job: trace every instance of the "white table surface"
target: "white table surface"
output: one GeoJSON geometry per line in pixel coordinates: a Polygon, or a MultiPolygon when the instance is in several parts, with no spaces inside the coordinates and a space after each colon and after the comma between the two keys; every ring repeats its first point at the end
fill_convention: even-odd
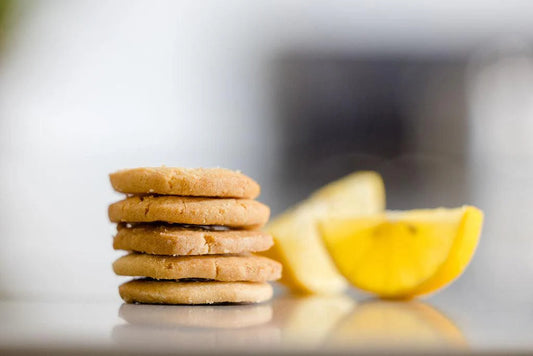
{"type": "Polygon", "coordinates": [[[468,299],[433,298],[426,301],[390,302],[368,299],[357,299],[350,295],[331,297],[302,297],[290,296],[279,292],[271,302],[257,305],[183,306],[132,305],[117,301],[53,301],[7,300],[0,301],[0,354],[8,352],[19,353],[50,351],[56,353],[86,353],[101,352],[110,354],[121,353],[155,353],[228,352],[235,353],[287,351],[302,352],[306,354],[349,350],[396,351],[442,351],[477,352],[510,351],[533,352],[533,303],[511,304],[488,302],[482,298],[468,299]]]}

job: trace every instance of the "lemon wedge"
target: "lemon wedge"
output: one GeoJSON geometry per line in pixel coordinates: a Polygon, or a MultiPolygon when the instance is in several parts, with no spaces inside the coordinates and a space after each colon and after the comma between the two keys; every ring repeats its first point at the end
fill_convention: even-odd
{"type": "Polygon", "coordinates": [[[390,212],[364,217],[333,217],[321,220],[319,224],[321,235],[330,254],[339,270],[354,286],[385,298],[408,298],[432,292],[448,284],[460,275],[465,269],[472,257],[478,242],[482,226],[483,214],[479,209],[471,206],[465,206],[460,208],[450,209],[417,210],[402,212],[390,212]]]}
{"type": "Polygon", "coordinates": [[[383,182],[380,175],[374,172],[363,171],[354,173],[327,185],[316,192],[308,199],[273,220],[265,229],[273,236],[275,243],[266,255],[281,262],[285,268],[281,282],[289,287],[293,292],[320,294],[336,294],[343,291],[347,286],[346,280],[342,277],[328,253],[317,229],[317,220],[326,218],[333,215],[354,216],[381,213],[385,207],[385,191],[383,182]]]}

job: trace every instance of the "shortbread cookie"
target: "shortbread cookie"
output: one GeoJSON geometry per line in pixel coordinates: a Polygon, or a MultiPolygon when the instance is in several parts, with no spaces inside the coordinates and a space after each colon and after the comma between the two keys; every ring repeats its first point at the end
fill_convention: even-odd
{"type": "Polygon", "coordinates": [[[226,303],[257,303],[265,301],[271,298],[273,293],[272,287],[267,283],[241,282],[188,282],[166,281],[140,280],[133,280],[120,286],[119,291],[121,298],[128,303],[171,304],[203,304],[226,303]]]}
{"type": "Polygon", "coordinates": [[[174,327],[184,326],[191,327],[233,329],[255,326],[267,323],[272,320],[273,312],[271,304],[247,305],[230,305],[220,308],[217,306],[185,306],[181,307],[161,305],[155,305],[139,308],[131,304],[122,304],[119,310],[119,316],[130,324],[141,326],[174,327]]]}
{"type": "Polygon", "coordinates": [[[220,225],[232,227],[253,228],[264,225],[268,220],[271,210],[265,205],[253,200],[243,199],[214,199],[195,197],[161,196],[133,196],[110,205],[108,211],[109,217],[112,222],[147,222],[162,221],[172,223],[203,225],[220,225]]]}
{"type": "Polygon", "coordinates": [[[253,255],[215,255],[193,256],[162,256],[132,253],[120,258],[113,263],[114,272],[119,275],[128,276],[148,277],[159,280],[164,279],[170,280],[189,279],[206,279],[220,281],[245,281],[262,282],[275,280],[281,278],[281,264],[266,257],[253,255]]]}
{"type": "Polygon", "coordinates": [[[260,187],[258,183],[240,172],[219,168],[198,168],[194,169],[163,167],[145,168],[126,169],[110,174],[110,180],[114,189],[120,192],[130,194],[152,194],[188,196],[219,197],[226,197],[254,199],[260,194],[260,187]]]}
{"type": "Polygon", "coordinates": [[[269,234],[255,230],[225,230],[219,231],[200,228],[165,225],[157,225],[141,224],[131,227],[125,227],[120,224],[113,242],[114,249],[140,252],[157,255],[196,255],[219,254],[236,254],[246,252],[255,252],[268,250],[273,244],[273,239],[269,234]]]}

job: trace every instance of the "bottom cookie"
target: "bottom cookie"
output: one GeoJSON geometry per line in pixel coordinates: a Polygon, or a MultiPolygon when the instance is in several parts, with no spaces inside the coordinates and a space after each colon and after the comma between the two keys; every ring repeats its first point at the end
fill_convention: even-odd
{"type": "Polygon", "coordinates": [[[267,283],[249,282],[218,282],[214,281],[198,282],[161,281],[141,279],[127,282],[123,284],[119,287],[119,293],[121,297],[126,303],[165,304],[204,304],[227,303],[259,303],[270,299],[274,293],[271,285],[267,283]]]}

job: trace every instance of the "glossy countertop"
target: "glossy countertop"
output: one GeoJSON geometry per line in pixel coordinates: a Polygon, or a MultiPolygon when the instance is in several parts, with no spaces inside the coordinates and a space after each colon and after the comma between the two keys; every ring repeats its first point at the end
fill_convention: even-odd
{"type": "Polygon", "coordinates": [[[26,353],[48,351],[59,353],[83,352],[124,353],[209,353],[292,352],[309,354],[361,350],[389,353],[393,351],[476,352],[512,351],[527,352],[533,351],[533,315],[530,303],[516,304],[494,303],[482,298],[457,300],[433,298],[423,301],[414,300],[397,302],[358,297],[350,294],[335,296],[294,296],[278,290],[272,302],[255,305],[173,306],[124,304],[119,299],[115,301],[17,300],[0,300],[0,352],[26,353]]]}

